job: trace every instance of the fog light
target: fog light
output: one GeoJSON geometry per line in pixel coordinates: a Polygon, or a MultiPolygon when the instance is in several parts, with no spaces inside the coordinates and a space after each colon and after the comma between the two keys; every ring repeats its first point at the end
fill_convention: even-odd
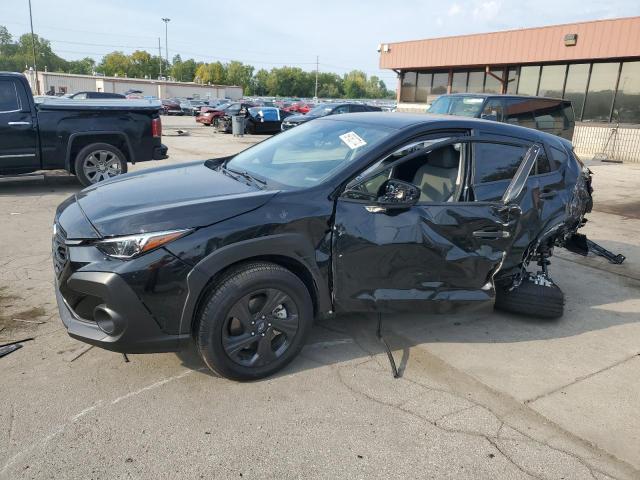
{"type": "Polygon", "coordinates": [[[93,318],[99,328],[105,333],[111,336],[118,334],[122,331],[122,324],[121,317],[115,312],[107,307],[103,304],[102,304],[95,307],[93,311],[93,318]]]}

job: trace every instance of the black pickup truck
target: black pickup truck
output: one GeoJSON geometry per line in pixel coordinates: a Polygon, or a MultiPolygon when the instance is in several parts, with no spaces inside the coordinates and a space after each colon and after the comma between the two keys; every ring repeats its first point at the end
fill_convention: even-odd
{"type": "Polygon", "coordinates": [[[86,186],[127,172],[127,163],[167,158],[167,147],[161,143],[160,103],[144,100],[82,100],[51,98],[35,103],[26,76],[18,73],[0,72],[0,175],[18,175],[43,170],[63,169],[76,176],[82,184],[86,186]]]}

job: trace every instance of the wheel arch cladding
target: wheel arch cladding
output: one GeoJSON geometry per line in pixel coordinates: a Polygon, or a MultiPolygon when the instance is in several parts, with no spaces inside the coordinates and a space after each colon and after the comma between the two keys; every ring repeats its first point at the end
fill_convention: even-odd
{"type": "Polygon", "coordinates": [[[194,268],[188,278],[189,296],[186,302],[181,321],[180,333],[188,333],[194,331],[201,309],[208,295],[225,275],[245,264],[257,261],[274,263],[291,271],[303,282],[309,292],[313,303],[314,315],[332,308],[327,279],[324,279],[315,262],[315,250],[304,237],[298,234],[281,234],[267,237],[260,237],[239,242],[221,248],[213,252],[198,263],[194,268]]]}

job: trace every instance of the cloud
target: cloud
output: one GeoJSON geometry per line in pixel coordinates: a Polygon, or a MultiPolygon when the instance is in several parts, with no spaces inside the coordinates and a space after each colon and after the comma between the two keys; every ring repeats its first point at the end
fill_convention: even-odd
{"type": "Polygon", "coordinates": [[[462,9],[459,4],[455,3],[453,4],[452,4],[447,13],[450,16],[454,16],[459,14],[460,12],[461,14],[462,9]]]}
{"type": "Polygon", "coordinates": [[[500,12],[503,3],[499,0],[489,0],[487,1],[482,1],[476,2],[475,6],[473,10],[473,15],[475,19],[481,20],[488,21],[492,20],[496,18],[500,12]]]}

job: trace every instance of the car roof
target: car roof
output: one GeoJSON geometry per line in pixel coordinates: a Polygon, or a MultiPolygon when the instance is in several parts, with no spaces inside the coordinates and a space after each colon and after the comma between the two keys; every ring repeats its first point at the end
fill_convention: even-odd
{"type": "Polygon", "coordinates": [[[421,126],[427,126],[457,129],[478,129],[487,134],[505,135],[535,141],[556,142],[559,137],[545,132],[500,122],[469,117],[461,117],[446,115],[388,112],[362,112],[360,113],[348,113],[323,117],[319,118],[313,121],[344,121],[359,124],[375,125],[398,130],[403,130],[421,126]]]}
{"type": "Polygon", "coordinates": [[[470,97],[493,98],[507,98],[530,99],[540,99],[549,100],[564,101],[569,102],[569,100],[564,99],[556,97],[545,97],[528,95],[510,94],[501,94],[479,93],[455,93],[451,94],[442,94],[437,98],[444,97],[470,97]]]}

